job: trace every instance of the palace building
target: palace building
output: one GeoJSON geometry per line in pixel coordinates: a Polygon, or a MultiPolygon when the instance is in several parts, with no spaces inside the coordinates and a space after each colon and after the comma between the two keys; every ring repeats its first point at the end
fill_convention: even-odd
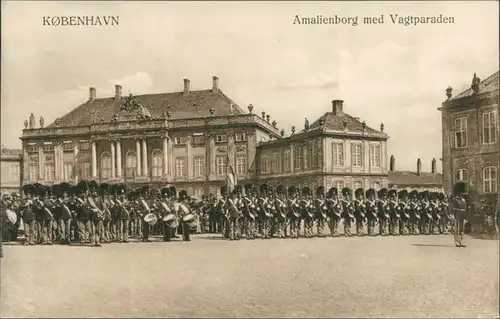
{"type": "Polygon", "coordinates": [[[340,189],[344,187],[357,188],[373,188],[377,189],[388,186],[387,154],[387,141],[389,137],[384,131],[384,125],[380,124],[380,131],[375,130],[356,118],[344,112],[344,104],[342,100],[333,100],[331,109],[310,125],[306,119],[303,130],[296,133],[294,126],[290,136],[260,144],[257,148],[257,177],[261,180],[273,185],[283,184],[314,187],[322,185],[328,188],[334,186],[340,189]]]}
{"type": "Polygon", "coordinates": [[[276,121],[271,122],[270,115],[264,118],[252,113],[254,107],[249,104],[247,113],[219,89],[219,79],[213,76],[212,88],[208,90],[190,90],[190,80],[185,79],[183,92],[122,96],[122,87],[116,84],[114,97],[97,98],[95,88],[90,88],[88,100],[46,127],[41,116],[38,128],[33,113],[25,123],[22,137],[23,171],[23,184],[38,183],[49,185],[63,182],[76,183],[81,180],[94,180],[100,183],[124,183],[138,185],[156,185],[175,184],[178,188],[187,190],[189,194],[216,194],[226,180],[226,164],[231,163],[238,180],[255,179],[255,172],[249,171],[253,164],[258,143],[281,138],[276,121]]]}
{"type": "Polygon", "coordinates": [[[458,95],[453,96],[451,86],[446,91],[447,99],[440,108],[442,119],[443,163],[444,185],[446,192],[450,193],[454,184],[461,181],[466,182],[472,191],[482,197],[497,197],[499,192],[500,150],[500,134],[498,117],[500,113],[499,100],[499,73],[498,71],[482,81],[474,74],[471,87],[458,95]]]}
{"type": "Polygon", "coordinates": [[[21,163],[21,149],[6,149],[2,144],[0,153],[1,173],[0,189],[2,193],[17,193],[20,191],[21,177],[21,173],[20,169],[21,163]]]}

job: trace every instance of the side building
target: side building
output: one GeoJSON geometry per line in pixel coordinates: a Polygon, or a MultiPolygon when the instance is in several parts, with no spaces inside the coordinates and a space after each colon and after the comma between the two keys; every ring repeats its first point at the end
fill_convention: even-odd
{"type": "Polygon", "coordinates": [[[444,193],[443,180],[443,174],[437,172],[436,165],[437,164],[435,158],[431,162],[431,172],[424,172],[422,169],[422,163],[420,159],[417,159],[416,171],[400,171],[395,169],[395,158],[392,154],[389,160],[389,171],[388,175],[389,183],[389,188],[401,189],[405,189],[410,192],[412,190],[444,193]]]}
{"type": "Polygon", "coordinates": [[[269,115],[261,117],[253,113],[253,106],[249,104],[247,113],[219,89],[219,78],[213,77],[212,88],[207,90],[191,90],[189,80],[185,79],[183,92],[122,96],[122,86],[115,85],[115,97],[97,98],[95,89],[90,87],[88,100],[46,127],[41,116],[38,129],[33,113],[24,124],[25,128],[22,134],[23,184],[34,183],[50,185],[62,182],[76,183],[82,180],[94,180],[100,183],[126,183],[134,186],[175,184],[179,189],[186,189],[190,195],[216,194],[225,182],[227,164],[231,163],[239,180],[255,178],[255,172],[249,171],[255,159],[257,143],[280,138],[277,122],[271,120],[269,115]]]}
{"type": "Polygon", "coordinates": [[[20,191],[21,181],[21,153],[22,153],[20,149],[7,149],[2,146],[0,152],[1,174],[0,189],[1,193],[17,193],[20,191]]]}
{"type": "Polygon", "coordinates": [[[342,100],[333,100],[331,111],[327,112],[310,125],[307,120],[303,130],[296,133],[293,126],[291,136],[262,143],[257,146],[256,166],[257,170],[256,179],[274,186],[281,184],[285,185],[308,186],[314,188],[321,185],[327,188],[334,186],[340,189],[344,187],[357,188],[379,188],[388,186],[387,156],[387,141],[389,137],[384,131],[384,125],[380,124],[380,131],[371,128],[357,118],[351,116],[344,112],[344,105],[342,100]]]}
{"type": "Polygon", "coordinates": [[[447,193],[451,192],[453,184],[462,181],[467,183],[473,200],[472,204],[477,212],[485,199],[493,205],[500,205],[499,197],[500,145],[500,134],[498,117],[500,113],[499,100],[499,73],[498,71],[482,81],[474,73],[471,88],[453,97],[451,86],[446,91],[447,99],[440,108],[442,120],[442,130],[444,186],[447,193]]]}

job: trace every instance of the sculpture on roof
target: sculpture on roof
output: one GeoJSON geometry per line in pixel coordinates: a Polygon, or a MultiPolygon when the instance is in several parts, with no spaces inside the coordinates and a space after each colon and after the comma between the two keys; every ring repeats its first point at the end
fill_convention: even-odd
{"type": "Polygon", "coordinates": [[[29,118],[29,129],[34,129],[35,127],[35,118],[33,113],[32,112],[29,118]]]}
{"type": "Polygon", "coordinates": [[[126,113],[131,114],[136,113],[138,118],[140,119],[151,118],[151,115],[148,109],[141,104],[135,97],[131,92],[129,96],[124,102],[121,106],[120,111],[126,113]]]}
{"type": "Polygon", "coordinates": [[[479,80],[481,79],[476,76],[476,73],[474,73],[474,74],[471,86],[472,89],[474,94],[480,93],[479,92],[479,85],[481,81],[479,80]]]}
{"type": "Polygon", "coordinates": [[[25,129],[27,129],[29,124],[27,119],[26,121],[25,119],[24,124],[25,129]]]}
{"type": "Polygon", "coordinates": [[[44,126],[44,119],[41,115],[40,119],[39,123],[40,121],[40,128],[43,128],[44,126]]]}
{"type": "Polygon", "coordinates": [[[308,130],[309,128],[309,122],[307,118],[305,118],[305,122],[304,126],[305,130],[308,130]]]}

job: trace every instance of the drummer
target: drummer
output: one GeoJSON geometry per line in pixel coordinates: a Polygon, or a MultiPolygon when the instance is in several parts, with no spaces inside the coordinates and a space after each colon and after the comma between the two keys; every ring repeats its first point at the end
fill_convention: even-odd
{"type": "Polygon", "coordinates": [[[144,199],[144,192],[139,190],[139,194],[138,203],[136,207],[140,212],[142,227],[142,241],[145,242],[151,242],[150,237],[150,223],[152,220],[150,215],[152,215],[148,209],[147,203],[146,203],[144,199]]]}
{"type": "Polygon", "coordinates": [[[179,196],[180,206],[179,212],[181,215],[182,225],[181,223],[183,241],[190,241],[190,231],[191,233],[190,224],[191,220],[186,220],[187,215],[192,215],[189,217],[194,217],[193,213],[192,212],[191,206],[189,202],[190,198],[187,195],[187,191],[183,190],[179,192],[179,196]]]}

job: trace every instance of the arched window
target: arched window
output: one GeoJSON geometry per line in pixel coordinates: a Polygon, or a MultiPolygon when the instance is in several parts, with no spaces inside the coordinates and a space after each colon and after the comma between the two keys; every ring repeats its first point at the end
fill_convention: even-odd
{"type": "Polygon", "coordinates": [[[111,154],[108,152],[103,152],[101,155],[101,163],[100,167],[101,173],[101,178],[106,179],[112,178],[111,177],[111,154]]]}
{"type": "Polygon", "coordinates": [[[498,188],[497,185],[497,168],[493,166],[489,166],[491,167],[487,167],[483,168],[483,189],[484,193],[496,193],[498,188]]]}
{"type": "Polygon", "coordinates": [[[134,178],[137,174],[137,160],[136,153],[133,151],[128,151],[126,154],[126,159],[125,157],[126,163],[126,171],[125,173],[127,178],[134,178]]]}
{"type": "Polygon", "coordinates": [[[159,150],[154,150],[152,153],[152,163],[151,168],[152,176],[155,177],[161,177],[162,175],[163,161],[163,152],[159,150]]]}

